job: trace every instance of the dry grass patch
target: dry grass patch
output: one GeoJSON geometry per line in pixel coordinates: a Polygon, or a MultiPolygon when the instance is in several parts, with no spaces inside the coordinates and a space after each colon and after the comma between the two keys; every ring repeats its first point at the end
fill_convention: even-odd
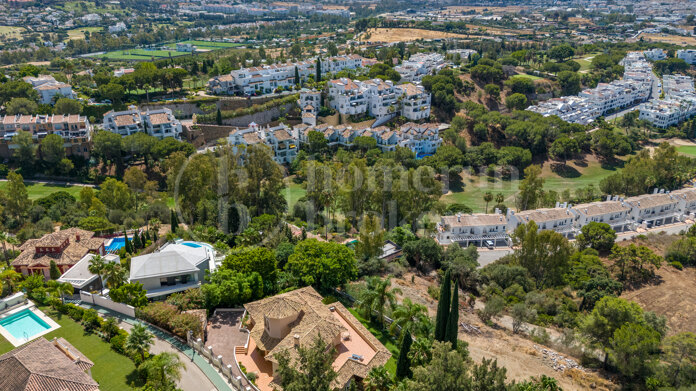
{"type": "Polygon", "coordinates": [[[647,41],[654,42],[660,42],[674,44],[682,46],[692,46],[696,45],[696,37],[688,37],[676,35],[662,34],[648,34],[642,33],[638,39],[642,38],[647,41]]]}

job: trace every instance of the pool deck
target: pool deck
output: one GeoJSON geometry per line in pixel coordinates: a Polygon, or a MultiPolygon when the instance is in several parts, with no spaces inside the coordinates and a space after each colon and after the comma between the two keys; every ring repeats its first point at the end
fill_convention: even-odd
{"type": "Polygon", "coordinates": [[[40,319],[50,326],[49,328],[39,333],[33,335],[28,338],[17,339],[6,329],[0,325],[0,334],[14,346],[17,347],[37,338],[53,331],[61,327],[56,322],[37,308],[35,306],[31,301],[29,304],[24,305],[7,312],[0,317],[0,321],[13,315],[23,311],[28,310],[35,314],[40,319]]]}

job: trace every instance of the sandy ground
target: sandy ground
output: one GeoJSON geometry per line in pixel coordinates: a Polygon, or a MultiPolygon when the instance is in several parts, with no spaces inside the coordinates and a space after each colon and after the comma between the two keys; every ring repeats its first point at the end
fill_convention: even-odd
{"type": "Polygon", "coordinates": [[[361,35],[360,41],[385,42],[402,42],[414,41],[420,39],[432,39],[455,38],[475,38],[474,36],[436,31],[407,28],[379,28],[368,30],[369,38],[365,38],[365,35],[361,35]]]}
{"type": "Polygon", "coordinates": [[[651,34],[641,33],[637,39],[643,38],[646,41],[657,42],[661,42],[674,44],[682,46],[692,46],[696,45],[696,38],[692,37],[687,37],[675,35],[661,34],[651,34]]]}
{"type": "MultiPolygon", "coordinates": [[[[541,347],[533,342],[510,332],[511,320],[508,316],[504,316],[497,320],[499,327],[495,329],[484,325],[475,313],[465,305],[466,295],[460,293],[461,304],[460,321],[477,327],[482,331],[482,335],[472,335],[460,331],[459,339],[467,342],[469,351],[473,359],[479,362],[484,358],[497,360],[498,364],[506,368],[508,380],[525,380],[532,376],[544,375],[556,378],[564,390],[615,390],[616,386],[593,371],[567,370],[563,372],[556,371],[549,360],[544,358],[540,351],[541,347]]],[[[402,278],[392,278],[392,285],[399,288],[403,293],[399,295],[399,301],[408,296],[413,302],[426,305],[430,316],[435,316],[437,309],[437,303],[427,292],[428,286],[436,284],[434,276],[421,277],[407,272],[402,278]]],[[[558,335],[556,331],[549,330],[552,337],[558,335]]]]}

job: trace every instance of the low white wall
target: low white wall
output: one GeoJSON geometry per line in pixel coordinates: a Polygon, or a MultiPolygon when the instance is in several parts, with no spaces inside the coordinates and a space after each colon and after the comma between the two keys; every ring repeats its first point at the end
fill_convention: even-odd
{"type": "Polygon", "coordinates": [[[103,307],[111,310],[131,317],[135,317],[135,308],[129,305],[121,303],[117,303],[107,298],[100,295],[95,294],[91,294],[87,292],[81,291],[80,296],[81,301],[103,307]]]}

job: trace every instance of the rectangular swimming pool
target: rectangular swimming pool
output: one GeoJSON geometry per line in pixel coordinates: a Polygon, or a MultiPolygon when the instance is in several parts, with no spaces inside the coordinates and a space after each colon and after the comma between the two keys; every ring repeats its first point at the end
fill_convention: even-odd
{"type": "Polygon", "coordinates": [[[0,321],[0,326],[12,335],[17,341],[26,341],[31,340],[33,336],[44,332],[52,328],[50,325],[40,318],[31,309],[25,309],[19,312],[1,320],[0,321]]]}
{"type": "Polygon", "coordinates": [[[118,252],[121,248],[125,246],[125,237],[118,237],[111,239],[111,240],[107,246],[105,246],[105,251],[108,252],[118,252]]]}

